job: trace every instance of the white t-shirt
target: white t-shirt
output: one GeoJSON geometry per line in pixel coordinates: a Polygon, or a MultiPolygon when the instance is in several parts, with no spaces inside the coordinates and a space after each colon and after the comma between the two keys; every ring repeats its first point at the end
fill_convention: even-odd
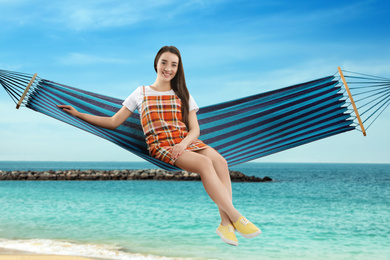
{"type": "MultiPolygon", "coordinates": [[[[136,110],[141,111],[141,109],[143,98],[143,86],[140,86],[122,103],[122,105],[127,107],[132,113],[136,110]]],[[[145,86],[145,95],[148,96],[172,95],[175,95],[175,92],[173,90],[162,92],[153,90],[150,86],[145,86]]],[[[196,110],[196,113],[199,109],[192,96],[190,94],[189,103],[189,111],[196,110]]]]}

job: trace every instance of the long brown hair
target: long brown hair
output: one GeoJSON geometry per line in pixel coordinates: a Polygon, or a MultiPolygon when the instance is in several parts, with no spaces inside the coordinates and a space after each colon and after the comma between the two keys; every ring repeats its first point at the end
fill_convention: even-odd
{"type": "Polygon", "coordinates": [[[186,85],[185,77],[184,72],[183,65],[180,52],[176,47],[172,46],[163,46],[158,52],[155,58],[154,63],[154,68],[157,73],[157,64],[160,58],[163,53],[168,52],[172,53],[178,56],[179,60],[177,72],[175,76],[171,81],[171,87],[174,91],[177,96],[181,99],[181,104],[182,120],[186,125],[188,129],[189,100],[190,95],[186,85]]]}

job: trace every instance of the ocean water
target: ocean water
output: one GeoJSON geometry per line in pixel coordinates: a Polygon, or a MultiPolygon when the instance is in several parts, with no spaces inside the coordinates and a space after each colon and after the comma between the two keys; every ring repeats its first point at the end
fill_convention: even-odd
{"type": "MultiPolygon", "coordinates": [[[[155,181],[0,181],[0,247],[19,249],[42,253],[70,254],[100,257],[107,259],[304,259],[390,259],[390,164],[323,164],[247,163],[231,168],[247,174],[261,177],[270,176],[275,181],[267,183],[233,183],[233,200],[236,207],[242,214],[261,228],[263,233],[256,238],[246,239],[237,234],[239,246],[235,247],[224,244],[215,232],[220,220],[217,208],[205,191],[201,182],[155,181]]],[[[156,168],[147,163],[89,162],[0,162],[0,170],[97,169],[135,169],[156,168]]]]}

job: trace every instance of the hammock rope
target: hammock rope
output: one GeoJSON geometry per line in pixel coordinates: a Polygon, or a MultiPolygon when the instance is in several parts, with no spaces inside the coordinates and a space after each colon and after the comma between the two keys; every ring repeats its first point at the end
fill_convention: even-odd
{"type": "MultiPolygon", "coordinates": [[[[342,83],[335,75],[280,89],[200,108],[197,114],[201,132],[201,140],[218,150],[227,159],[229,166],[242,163],[292,148],[327,137],[357,129],[356,118],[342,83]]],[[[36,77],[21,105],[59,120],[112,142],[148,161],[164,169],[174,171],[179,169],[149,156],[138,114],[134,112],[129,119],[116,129],[112,130],[96,127],[68,114],[57,107],[56,104],[70,104],[81,112],[102,116],[113,116],[122,106],[122,100],[75,88],[36,77]]],[[[390,80],[383,78],[347,72],[345,76],[352,80],[351,88],[359,95],[360,108],[364,109],[362,115],[372,123],[389,105],[390,100],[389,93],[390,80]],[[361,86],[375,87],[376,91],[367,90],[361,86]]],[[[32,75],[23,73],[0,70],[0,83],[16,104],[20,100],[27,84],[31,81],[32,75]]]]}
{"type": "MultiPolygon", "coordinates": [[[[17,104],[31,79],[34,76],[29,74],[23,73],[13,72],[4,70],[0,70],[0,83],[4,88],[16,105],[17,104]]],[[[34,89],[38,86],[40,79],[39,77],[36,77],[33,83],[30,88],[30,90],[27,94],[27,98],[23,100],[23,105],[25,106],[29,95],[33,94],[34,93],[34,89]]]]}
{"type": "Polygon", "coordinates": [[[358,97],[355,101],[364,125],[367,131],[372,125],[387,108],[390,104],[390,79],[382,77],[375,76],[349,71],[343,70],[344,75],[348,82],[349,87],[354,97],[358,97]]]}

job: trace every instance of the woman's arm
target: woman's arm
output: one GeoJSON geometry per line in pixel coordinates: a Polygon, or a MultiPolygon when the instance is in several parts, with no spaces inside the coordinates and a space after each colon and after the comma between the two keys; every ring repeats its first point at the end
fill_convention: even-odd
{"type": "Polygon", "coordinates": [[[182,141],[181,143],[185,144],[186,146],[187,147],[198,139],[200,135],[200,129],[199,124],[197,118],[196,112],[197,111],[194,110],[190,111],[188,116],[189,126],[189,131],[187,135],[182,141]]]}
{"type": "Polygon", "coordinates": [[[112,130],[116,128],[120,125],[130,117],[132,113],[127,107],[123,106],[116,114],[111,117],[97,116],[80,112],[76,110],[76,109],[69,105],[57,105],[57,107],[61,108],[66,112],[79,118],[93,125],[105,128],[112,129],[112,130]]]}
{"type": "Polygon", "coordinates": [[[187,147],[191,144],[197,140],[200,134],[200,129],[195,110],[191,110],[189,113],[188,117],[189,123],[189,131],[187,135],[181,142],[181,143],[175,145],[172,150],[172,155],[173,159],[175,159],[182,154],[187,147]]]}

